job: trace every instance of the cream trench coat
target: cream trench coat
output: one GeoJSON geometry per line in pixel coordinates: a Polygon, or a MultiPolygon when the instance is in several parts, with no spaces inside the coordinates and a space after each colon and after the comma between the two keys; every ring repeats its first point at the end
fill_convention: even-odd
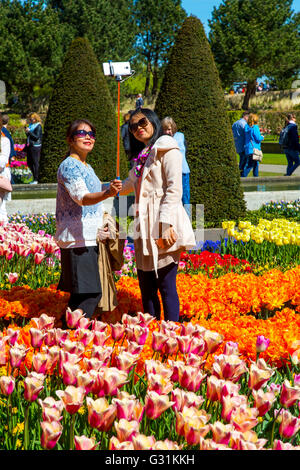
{"type": "Polygon", "coordinates": [[[126,195],[134,190],[136,196],[134,238],[138,237],[142,238],[143,256],[153,256],[154,268],[157,275],[158,255],[175,251],[195,248],[196,242],[190,220],[182,204],[182,155],[177,144],[176,140],[172,137],[166,135],[159,138],[154,145],[146,161],[143,172],[140,186],[139,199],[139,203],[137,204],[138,179],[134,172],[134,167],[130,170],[128,178],[123,181],[123,187],[120,195],[126,195]],[[159,237],[159,223],[171,224],[178,237],[174,245],[167,249],[158,248],[155,242],[159,237]]]}

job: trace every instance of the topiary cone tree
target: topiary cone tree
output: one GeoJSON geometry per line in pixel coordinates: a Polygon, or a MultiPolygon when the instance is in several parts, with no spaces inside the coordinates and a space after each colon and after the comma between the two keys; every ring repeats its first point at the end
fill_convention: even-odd
{"type": "Polygon", "coordinates": [[[171,116],[177,124],[178,130],[184,133],[188,147],[187,158],[191,171],[190,175],[191,205],[204,204],[204,221],[219,225],[224,219],[237,219],[245,213],[245,205],[230,122],[225,109],[224,96],[215,62],[201,22],[197,17],[189,16],[184,22],[182,27],[179,31],[174,45],[171,52],[155,107],[155,111],[161,119],[167,116],[171,116]]]}
{"type": "MultiPolygon", "coordinates": [[[[66,141],[66,131],[70,122],[79,118],[89,119],[96,127],[96,142],[93,150],[87,159],[101,181],[108,181],[116,177],[117,142],[117,116],[104,74],[88,40],[83,38],[76,38],[71,44],[63,62],[62,69],[54,87],[45,122],[41,158],[39,183],[45,183],[56,182],[57,169],[68,149],[66,141]]],[[[127,177],[127,162],[121,143],[120,145],[120,169],[121,177],[127,177]]]]}

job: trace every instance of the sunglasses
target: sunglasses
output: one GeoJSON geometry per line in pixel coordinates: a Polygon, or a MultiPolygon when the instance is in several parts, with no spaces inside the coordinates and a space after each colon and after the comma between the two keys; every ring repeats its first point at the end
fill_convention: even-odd
{"type": "Polygon", "coordinates": [[[129,125],[129,130],[133,133],[135,133],[137,131],[138,127],[145,128],[146,128],[149,123],[148,119],[145,117],[143,117],[137,122],[129,125]]]}
{"type": "Polygon", "coordinates": [[[78,130],[76,130],[72,135],[77,137],[80,138],[84,138],[88,135],[93,140],[97,139],[96,138],[96,135],[94,131],[78,130]]]}

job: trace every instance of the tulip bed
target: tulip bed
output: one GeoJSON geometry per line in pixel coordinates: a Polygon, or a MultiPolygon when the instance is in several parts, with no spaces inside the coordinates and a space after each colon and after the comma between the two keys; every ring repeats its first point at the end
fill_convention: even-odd
{"type": "Polygon", "coordinates": [[[290,220],[261,221],[257,226],[240,220],[237,231],[233,222],[225,223],[231,238],[219,244],[206,244],[200,253],[182,253],[177,280],[181,309],[179,323],[158,321],[142,311],[133,250],[129,243],[125,245],[123,269],[115,274],[119,305],[117,309],[90,321],[67,308],[69,294],[56,290],[59,273],[60,254],[53,238],[53,219],[47,217],[31,218],[18,215],[5,227],[0,227],[0,404],[0,449],[63,449],[178,450],[182,449],[221,450],[300,449],[300,299],[299,226],[290,220]],[[61,315],[66,315],[69,330],[61,329],[61,315]]]}

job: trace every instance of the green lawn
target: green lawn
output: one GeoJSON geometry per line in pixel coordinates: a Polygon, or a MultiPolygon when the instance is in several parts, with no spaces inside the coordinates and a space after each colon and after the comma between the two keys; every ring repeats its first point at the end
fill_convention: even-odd
{"type": "MultiPolygon", "coordinates": [[[[264,153],[262,164],[275,165],[282,165],[286,166],[287,164],[287,162],[285,154],[270,154],[264,153]]],[[[237,156],[237,160],[239,161],[239,156],[237,156]]]]}

